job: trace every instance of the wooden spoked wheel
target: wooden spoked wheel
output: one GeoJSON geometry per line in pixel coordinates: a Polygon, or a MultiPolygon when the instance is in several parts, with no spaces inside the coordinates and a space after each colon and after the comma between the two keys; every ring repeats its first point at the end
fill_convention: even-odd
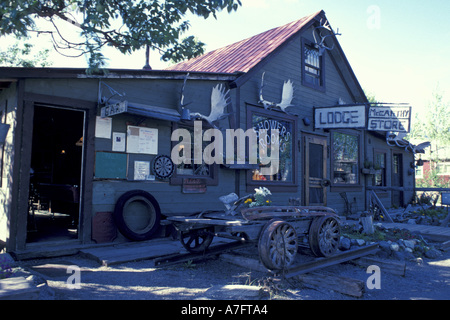
{"type": "Polygon", "coordinates": [[[259,238],[258,249],[260,258],[265,267],[271,270],[280,270],[289,267],[294,261],[298,247],[298,241],[297,234],[293,226],[282,220],[271,220],[263,229],[259,238]]]}
{"type": "Polygon", "coordinates": [[[180,240],[182,244],[185,249],[192,253],[201,253],[207,250],[211,243],[214,237],[214,228],[205,228],[201,229],[196,229],[181,233],[180,240]]]}
{"type": "Polygon", "coordinates": [[[315,218],[314,219],[311,224],[309,231],[309,242],[311,250],[315,256],[326,257],[333,255],[337,251],[340,239],[340,227],[339,223],[335,217],[329,216],[323,216],[315,218]]]}

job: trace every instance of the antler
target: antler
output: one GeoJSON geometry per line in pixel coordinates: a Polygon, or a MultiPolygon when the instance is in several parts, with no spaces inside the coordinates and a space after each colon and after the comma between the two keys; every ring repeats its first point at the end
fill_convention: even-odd
{"type": "Polygon", "coordinates": [[[341,33],[339,33],[339,29],[337,29],[337,32],[334,32],[329,23],[326,19],[324,23],[322,18],[320,21],[320,26],[316,27],[313,31],[313,36],[316,44],[316,48],[317,46],[319,50],[319,55],[323,54],[325,50],[333,50],[334,48],[334,43],[331,48],[326,46],[325,43],[325,39],[328,37],[341,35],[341,33]],[[318,30],[319,37],[321,38],[320,42],[317,41],[315,30],[318,30]],[[330,34],[322,35],[322,31],[323,29],[327,30],[330,34]]]}

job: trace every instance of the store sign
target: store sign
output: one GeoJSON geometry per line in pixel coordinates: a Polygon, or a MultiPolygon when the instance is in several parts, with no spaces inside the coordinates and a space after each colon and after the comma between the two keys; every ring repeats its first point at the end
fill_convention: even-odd
{"type": "Polygon", "coordinates": [[[359,105],[357,106],[339,106],[333,107],[315,108],[314,118],[315,120],[315,129],[347,128],[365,128],[366,112],[365,114],[366,107],[363,105],[359,105]]]}
{"type": "Polygon", "coordinates": [[[411,107],[386,107],[378,106],[376,107],[369,107],[368,116],[368,123],[367,130],[374,131],[382,131],[405,132],[410,132],[411,107]]]}
{"type": "Polygon", "coordinates": [[[107,117],[118,114],[122,113],[127,112],[127,105],[128,105],[127,101],[120,101],[122,102],[115,103],[101,108],[101,116],[102,118],[107,117]]]}

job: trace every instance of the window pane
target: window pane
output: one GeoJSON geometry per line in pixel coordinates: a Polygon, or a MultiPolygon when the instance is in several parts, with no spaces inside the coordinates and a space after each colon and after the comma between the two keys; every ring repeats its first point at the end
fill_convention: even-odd
{"type": "Polygon", "coordinates": [[[310,143],[309,146],[309,173],[310,177],[319,178],[323,178],[323,146],[319,144],[310,143]]]}
{"type": "Polygon", "coordinates": [[[334,132],[332,140],[333,148],[333,182],[336,184],[357,184],[358,182],[359,145],[357,136],[342,133],[334,132]]]}
{"type": "MultiPolygon", "coordinates": [[[[190,127],[185,127],[191,134],[191,157],[192,161],[189,163],[182,163],[177,165],[176,172],[178,175],[183,175],[203,177],[211,177],[212,171],[209,165],[205,164],[203,160],[201,164],[196,164],[194,157],[194,130],[190,127]]],[[[204,150],[207,145],[212,142],[203,142],[202,150],[204,150]]],[[[181,157],[185,150],[179,149],[180,155],[181,157]]]]}
{"type": "MultiPolygon", "coordinates": [[[[256,132],[258,140],[258,164],[261,150],[266,150],[270,153],[272,143],[278,144],[279,148],[279,172],[273,175],[262,175],[260,170],[257,169],[252,171],[252,180],[274,181],[293,182],[293,167],[292,156],[293,142],[292,142],[294,134],[293,129],[293,122],[280,119],[274,119],[265,115],[252,114],[252,122],[253,130],[256,132]],[[273,134],[272,130],[278,129],[279,133],[279,139],[277,140],[273,134]],[[266,129],[268,134],[263,136],[261,130],[266,129]]],[[[265,167],[260,164],[260,168],[265,167]]],[[[265,165],[268,167],[271,165],[265,165]]]]}

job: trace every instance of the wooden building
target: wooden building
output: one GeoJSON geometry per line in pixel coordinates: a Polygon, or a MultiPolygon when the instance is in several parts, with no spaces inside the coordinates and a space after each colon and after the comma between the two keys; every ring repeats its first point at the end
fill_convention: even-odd
{"type": "MultiPolygon", "coordinates": [[[[335,209],[341,214],[367,210],[366,192],[371,185],[414,187],[414,176],[409,169],[415,164],[412,151],[385,143],[387,127],[367,128],[370,105],[322,11],[163,70],[111,70],[105,75],[86,75],[85,69],[0,68],[0,121],[10,127],[1,151],[0,226],[0,240],[8,252],[21,252],[39,250],[43,244],[81,244],[145,239],[156,234],[161,218],[172,215],[186,215],[205,210],[225,208],[219,197],[232,193],[242,196],[259,187],[266,187],[271,191],[273,204],[286,205],[291,197],[303,205],[326,205],[335,209]],[[222,86],[229,102],[217,126],[223,129],[279,129],[279,172],[272,175],[262,175],[258,166],[248,163],[237,165],[196,163],[176,165],[171,164],[171,151],[177,143],[170,138],[175,129],[182,128],[194,133],[195,112],[208,116],[212,107],[212,91],[222,86]],[[115,210],[123,211],[122,221],[110,218],[115,210]],[[128,212],[140,212],[136,217],[127,217],[128,212]],[[291,87],[294,91],[290,100],[289,91],[291,87]]],[[[411,201],[412,191],[380,191],[379,196],[386,207],[403,205],[411,201]]],[[[203,121],[203,132],[211,126],[203,121]]]]}

